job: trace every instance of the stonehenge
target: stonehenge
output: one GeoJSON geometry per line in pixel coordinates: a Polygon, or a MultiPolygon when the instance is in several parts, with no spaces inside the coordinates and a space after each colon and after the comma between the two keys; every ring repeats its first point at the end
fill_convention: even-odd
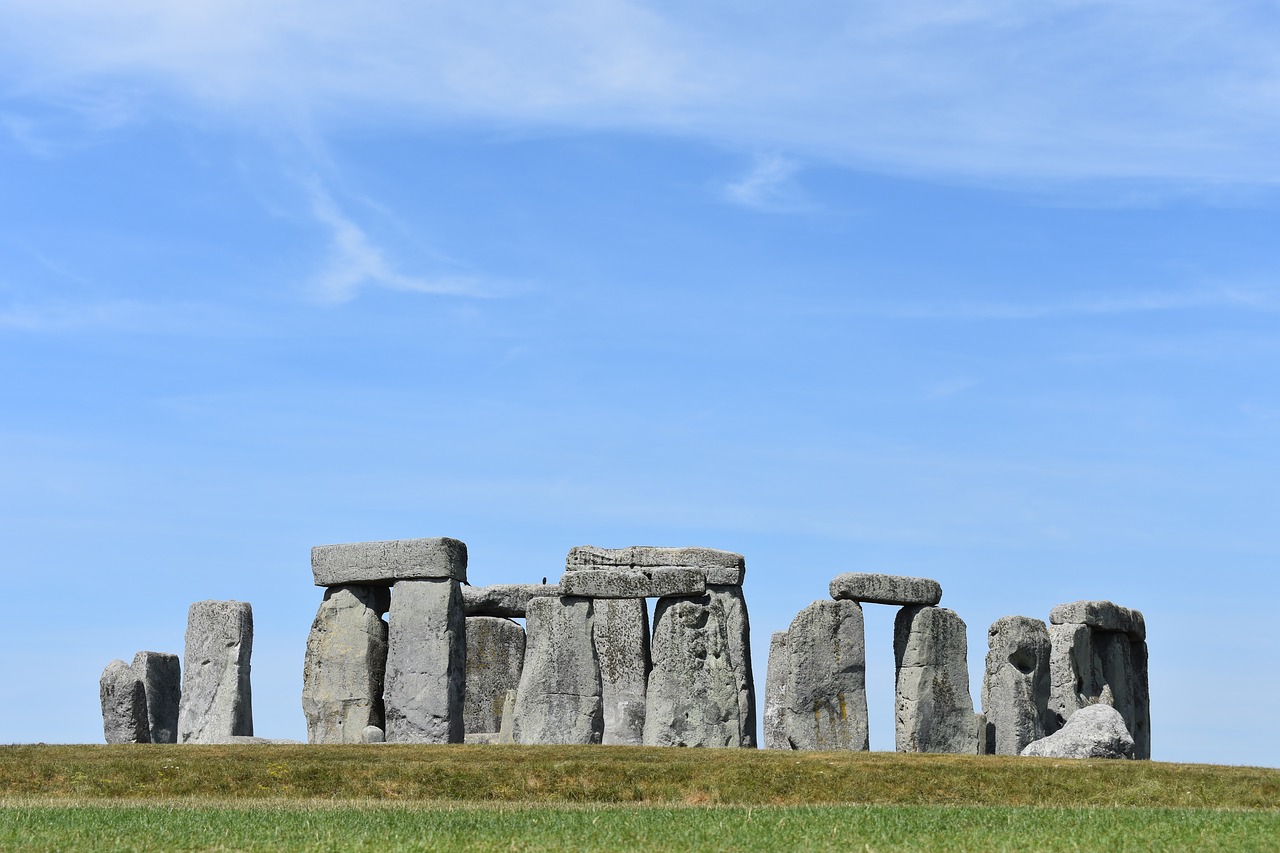
{"type": "MultiPolygon", "coordinates": [[[[1141,612],[1106,601],[1084,600],[1055,606],[1046,621],[1024,616],[1002,616],[989,629],[978,710],[971,697],[966,623],[954,610],[941,606],[942,586],[932,579],[859,572],[836,574],[823,598],[799,610],[786,629],[770,634],[762,729],[758,733],[743,555],[709,548],[579,546],[570,549],[558,581],[469,586],[466,543],[440,537],[318,546],[311,550],[312,581],[324,591],[306,640],[301,701],[309,744],[405,743],[582,744],[867,751],[869,747],[864,606],[897,607],[893,631],[895,744],[897,752],[1150,758],[1150,717],[1145,618],[1141,612]]],[[[248,602],[198,601],[190,606],[183,661],[171,653],[138,652],[132,664],[111,660],[99,680],[104,736],[108,743],[284,743],[254,735],[250,683],[253,618],[248,602]]]]}

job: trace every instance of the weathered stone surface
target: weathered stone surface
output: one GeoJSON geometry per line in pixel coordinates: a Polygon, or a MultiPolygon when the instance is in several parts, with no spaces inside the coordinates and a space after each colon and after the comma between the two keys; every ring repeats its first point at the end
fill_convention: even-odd
{"type": "Polygon", "coordinates": [[[255,736],[231,735],[217,742],[227,744],[255,744],[264,745],[278,744],[300,745],[304,742],[294,739],[274,738],[270,738],[255,736]]]}
{"type": "Polygon", "coordinates": [[[466,621],[466,675],[464,709],[465,730],[467,734],[482,732],[496,733],[499,729],[508,692],[516,689],[519,683],[525,655],[525,631],[522,626],[505,618],[485,616],[467,616],[466,621]]]}
{"type": "Polygon", "coordinates": [[[174,654],[148,651],[138,651],[133,661],[132,668],[144,685],[150,741],[154,743],[176,743],[178,734],[178,720],[181,692],[181,667],[179,657],[174,654]]]}
{"type": "Polygon", "coordinates": [[[489,731],[485,732],[469,732],[464,735],[464,743],[469,744],[494,744],[498,743],[499,734],[495,731],[489,731]]]}
{"type": "Polygon", "coordinates": [[[705,574],[699,569],[671,568],[634,570],[608,569],[567,571],[561,578],[560,587],[563,595],[596,598],[638,598],[684,596],[701,596],[706,590],[705,574]]]}
{"type": "Polygon", "coordinates": [[[529,601],[526,618],[526,655],[515,704],[512,738],[516,744],[588,744],[601,742],[603,731],[600,672],[593,641],[593,604],[590,599],[567,597],[536,597],[529,601]]]}
{"type": "Polygon", "coordinates": [[[185,641],[183,682],[178,725],[180,743],[225,743],[230,736],[253,736],[250,672],[253,628],[252,611],[249,603],[237,601],[199,601],[190,606],[185,641]]]}
{"type": "Polygon", "coordinates": [[[504,698],[500,726],[498,732],[497,744],[514,744],[514,717],[517,693],[517,689],[512,689],[507,691],[504,698]]]}
{"type": "Polygon", "coordinates": [[[706,591],[718,613],[722,613],[725,621],[730,666],[735,675],[739,696],[740,746],[754,749],[757,745],[756,698],[751,657],[749,616],[741,585],[713,585],[709,583],[706,591]]]}
{"type": "Polygon", "coordinates": [[[697,598],[669,597],[659,599],[655,607],[652,648],[653,666],[649,678],[644,738],[645,745],[662,746],[737,747],[742,745],[742,726],[738,679],[731,662],[727,623],[722,602],[716,597],[709,594],[697,598]]]}
{"type": "Polygon", "coordinates": [[[1145,640],[1146,636],[1145,618],[1141,612],[1106,601],[1083,600],[1054,606],[1050,613],[1050,623],[1055,624],[1075,624],[1086,625],[1096,630],[1103,631],[1121,632],[1136,640],[1145,640]]]}
{"type": "Polygon", "coordinates": [[[385,743],[385,732],[383,728],[371,725],[365,728],[362,734],[361,742],[366,743],[385,743]]]}
{"type": "Polygon", "coordinates": [[[787,632],[787,656],[785,726],[788,745],[793,749],[826,750],[869,750],[865,676],[865,640],[862,608],[857,602],[846,600],[815,601],[795,617],[787,632]]]}
{"type": "Polygon", "coordinates": [[[514,618],[524,618],[529,600],[536,596],[560,596],[561,592],[559,585],[541,584],[497,584],[486,586],[462,586],[462,592],[466,616],[484,616],[514,618]]]}
{"type": "Polygon", "coordinates": [[[1031,743],[1022,751],[1021,755],[1059,758],[1133,758],[1134,741],[1125,726],[1123,718],[1117,710],[1106,704],[1096,704],[1081,709],[1072,714],[1060,731],[1031,743]]]}
{"type": "Polygon", "coordinates": [[[109,744],[150,743],[150,737],[144,685],[133,668],[120,660],[113,660],[106,666],[100,679],[100,696],[105,741],[109,744]]]}
{"type": "Polygon", "coordinates": [[[386,738],[388,742],[462,743],[464,734],[463,702],[466,666],[465,616],[458,581],[448,578],[399,580],[393,586],[389,623],[385,697],[386,738]]]}
{"type": "Polygon", "coordinates": [[[740,585],[745,575],[745,558],[740,554],[715,549],[694,547],[673,548],[667,547],[638,546],[616,549],[605,549],[592,546],[578,546],[570,550],[566,562],[566,571],[571,572],[589,569],[612,568],[630,569],[673,568],[695,568],[704,570],[707,584],[724,585],[740,585]]]}
{"type": "Polygon", "coordinates": [[[1074,712],[1094,702],[1101,692],[1101,684],[1095,683],[1093,672],[1092,630],[1087,626],[1078,624],[1049,625],[1051,643],[1050,662],[1050,717],[1046,724],[1046,731],[1051,733],[1060,729],[1074,712]]]}
{"type": "Polygon", "coordinates": [[[1050,663],[1051,683],[1049,704],[1050,718],[1045,730],[1051,733],[1061,727],[1076,711],[1100,702],[1113,705],[1121,715],[1135,742],[1134,758],[1149,759],[1151,754],[1150,711],[1146,643],[1130,633],[1093,628],[1083,623],[1063,623],[1049,626],[1051,645],[1050,663]]]}
{"type": "Polygon", "coordinates": [[[975,713],[975,724],[977,735],[977,749],[979,755],[986,755],[994,753],[994,748],[991,744],[986,714],[981,713],[975,713]]]}
{"type": "Polygon", "coordinates": [[[843,573],[830,581],[829,590],[832,599],[894,605],[936,605],[941,599],[942,591],[939,582],[930,579],[870,573],[843,573]]]}
{"type": "Polygon", "coordinates": [[[400,580],[415,579],[451,579],[466,582],[467,552],[465,543],[451,538],[442,537],[353,543],[312,547],[312,565],[314,581],[317,586],[329,586],[345,584],[390,585],[400,580]]]}
{"type": "Polygon", "coordinates": [[[762,747],[766,749],[790,749],[791,745],[787,737],[785,720],[786,686],[789,670],[789,660],[787,646],[787,632],[781,631],[771,635],[764,695],[762,747]]]}
{"type": "Polygon", "coordinates": [[[977,744],[973,705],[969,690],[966,625],[955,612],[945,608],[916,605],[902,608],[896,616],[894,643],[896,666],[896,747],[898,752],[977,754],[977,744]]]}
{"type": "Polygon", "coordinates": [[[989,754],[1018,755],[1026,745],[1045,736],[1050,687],[1050,636],[1044,621],[1020,616],[1005,616],[993,623],[988,633],[989,646],[982,689],[982,703],[986,729],[979,736],[989,754]]]}
{"type": "Polygon", "coordinates": [[[606,744],[639,745],[643,743],[647,684],[650,668],[650,638],[647,603],[642,599],[601,599],[593,603],[593,635],[601,677],[603,725],[602,743],[606,744]]]}
{"type": "Polygon", "coordinates": [[[303,675],[302,708],[307,721],[308,743],[364,743],[366,728],[372,726],[382,729],[385,723],[383,692],[388,649],[388,625],[380,616],[389,608],[389,592],[385,587],[361,585],[342,585],[327,588],[307,639],[303,675]]]}

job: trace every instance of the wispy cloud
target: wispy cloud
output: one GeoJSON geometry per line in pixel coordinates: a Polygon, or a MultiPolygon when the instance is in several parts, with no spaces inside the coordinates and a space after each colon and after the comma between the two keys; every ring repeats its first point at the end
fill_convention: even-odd
{"type": "Polygon", "coordinates": [[[997,302],[896,302],[862,303],[852,309],[853,313],[906,319],[974,320],[1008,321],[1115,315],[1219,308],[1273,312],[1280,311],[1280,301],[1270,294],[1258,291],[1216,289],[1211,290],[1180,292],[1156,292],[1089,296],[1059,301],[997,302]]]}
{"type": "Polygon", "coordinates": [[[322,301],[332,303],[346,302],[356,297],[363,288],[372,287],[427,294],[481,297],[493,295],[492,287],[477,277],[451,276],[429,278],[403,273],[387,259],[384,251],[372,241],[367,233],[341,210],[327,192],[316,183],[311,188],[311,211],[318,222],[328,229],[330,239],[328,257],[314,281],[317,296],[322,301]]]}
{"type": "Polygon", "coordinates": [[[231,314],[224,308],[207,304],[183,302],[152,302],[129,299],[73,300],[57,299],[53,300],[22,302],[0,307],[0,331],[43,334],[49,333],[96,332],[171,335],[183,336],[250,332],[254,327],[242,317],[231,314]]]}
{"type": "Polygon", "coordinates": [[[757,156],[748,172],[738,180],[728,183],[724,188],[724,197],[732,203],[765,212],[795,212],[806,207],[799,191],[791,181],[798,170],[798,164],[778,154],[767,154],[757,156]]]}

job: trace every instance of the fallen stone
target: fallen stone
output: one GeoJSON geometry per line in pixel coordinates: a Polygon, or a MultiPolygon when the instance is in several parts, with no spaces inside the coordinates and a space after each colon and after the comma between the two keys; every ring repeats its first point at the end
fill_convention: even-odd
{"type": "Polygon", "coordinates": [[[498,732],[501,723],[503,708],[508,692],[518,686],[523,666],[526,642],[524,627],[506,618],[483,616],[467,616],[466,621],[466,675],[464,705],[464,729],[467,734],[482,732],[498,732]]]}
{"type": "Polygon", "coordinates": [[[537,597],[530,600],[527,611],[525,660],[515,703],[512,738],[518,744],[588,744],[601,742],[603,731],[600,672],[593,641],[593,604],[591,599],[567,597],[537,597]]]}
{"type": "Polygon", "coordinates": [[[370,725],[365,728],[362,734],[362,743],[385,743],[385,733],[384,729],[374,725],[370,725]]]}
{"type": "Polygon", "coordinates": [[[650,639],[647,603],[642,599],[601,599],[593,603],[593,637],[600,670],[603,723],[602,744],[639,745],[643,743],[647,684],[650,668],[650,639]]]}
{"type": "Polygon", "coordinates": [[[713,585],[709,583],[706,589],[717,614],[723,614],[728,645],[729,662],[737,683],[740,729],[740,746],[754,749],[757,745],[756,700],[751,654],[749,617],[742,588],[738,585],[713,585]]]}
{"type": "Polygon", "coordinates": [[[400,580],[421,579],[450,579],[466,582],[467,552],[465,543],[455,539],[441,537],[328,545],[312,547],[312,567],[315,586],[328,586],[350,584],[373,585],[391,585],[400,580]]]}
{"type": "Polygon", "coordinates": [[[450,578],[398,580],[393,587],[389,620],[387,665],[385,683],[386,741],[398,743],[462,743],[464,734],[463,708],[466,666],[465,616],[458,581],[450,578]]]}
{"type": "Polygon", "coordinates": [[[273,744],[300,745],[304,742],[295,739],[271,738],[253,736],[233,735],[215,742],[221,744],[250,744],[269,745],[273,744]]]}
{"type": "Polygon", "coordinates": [[[1124,724],[1124,720],[1116,709],[1104,704],[1096,704],[1081,709],[1072,714],[1060,731],[1033,742],[1024,748],[1021,755],[1057,758],[1105,758],[1110,759],[1133,758],[1134,741],[1124,724]]]}
{"type": "Polygon", "coordinates": [[[1141,612],[1106,601],[1095,601],[1084,600],[1054,606],[1050,613],[1050,623],[1055,624],[1075,624],[1086,625],[1096,630],[1103,631],[1121,632],[1136,640],[1145,640],[1146,636],[1145,618],[1141,612]]]}
{"type": "Polygon", "coordinates": [[[974,710],[969,690],[966,627],[962,619],[950,609],[927,606],[907,606],[900,610],[895,620],[894,646],[896,665],[896,747],[898,752],[976,754],[978,741],[974,723],[974,710]]]}
{"type": "Polygon", "coordinates": [[[941,599],[942,592],[939,582],[930,579],[870,573],[845,573],[837,576],[830,582],[829,591],[832,599],[894,605],[936,605],[941,599]]]}
{"type": "Polygon", "coordinates": [[[145,689],[142,681],[129,665],[120,660],[113,660],[106,666],[100,679],[100,696],[105,741],[109,744],[151,743],[147,713],[145,689]]]}
{"type": "Polygon", "coordinates": [[[787,632],[787,659],[785,721],[786,736],[789,748],[811,750],[869,750],[865,675],[865,640],[862,608],[856,601],[826,600],[815,602],[801,611],[792,622],[787,632]]]}
{"type": "Polygon", "coordinates": [[[178,721],[179,743],[225,743],[230,736],[253,736],[250,670],[253,628],[252,611],[249,603],[237,601],[199,601],[190,606],[185,641],[183,682],[178,721]]]}
{"type": "Polygon", "coordinates": [[[787,737],[785,716],[786,686],[789,669],[789,663],[787,647],[787,632],[782,631],[771,634],[764,695],[762,746],[766,749],[792,749],[787,737]]]}
{"type": "Polygon", "coordinates": [[[698,598],[668,597],[659,599],[655,607],[652,647],[653,665],[649,679],[643,744],[651,746],[735,747],[743,745],[738,680],[731,661],[726,617],[718,600],[709,594],[698,598]]]}
{"type": "Polygon", "coordinates": [[[498,743],[498,732],[467,732],[464,737],[464,743],[469,744],[493,744],[498,743]]]}
{"type": "MultiPolygon", "coordinates": [[[[1102,702],[1113,705],[1121,715],[1135,742],[1134,758],[1149,759],[1151,754],[1150,707],[1147,665],[1148,653],[1145,641],[1128,632],[1107,630],[1080,623],[1065,622],[1049,626],[1051,641],[1050,668],[1051,680],[1049,705],[1050,717],[1046,732],[1056,732],[1077,710],[1102,702]]],[[[1109,624],[1118,624],[1108,617],[1095,620],[1109,624]]],[[[1078,608],[1075,613],[1085,612],[1088,608],[1078,608]]],[[[1104,608],[1093,612],[1107,612],[1104,608]]]]}
{"type": "Polygon", "coordinates": [[[462,586],[462,592],[466,616],[483,616],[513,618],[524,618],[529,600],[536,596],[560,596],[561,591],[558,585],[538,584],[497,584],[486,586],[462,586]]]}
{"type": "Polygon", "coordinates": [[[631,570],[610,569],[567,572],[561,578],[560,586],[562,595],[595,598],[640,598],[702,595],[706,590],[705,574],[700,569],[670,568],[655,569],[631,570]]]}
{"type": "Polygon", "coordinates": [[[986,727],[979,737],[985,744],[982,754],[1019,755],[1028,744],[1045,736],[1050,688],[1050,636],[1044,621],[1020,616],[1005,616],[993,623],[988,633],[989,651],[987,655],[982,690],[982,704],[986,727]]]}
{"type": "Polygon", "coordinates": [[[179,710],[181,695],[181,669],[179,657],[175,654],[146,651],[138,651],[133,661],[132,668],[144,685],[150,741],[154,743],[177,743],[179,710]]]}
{"type": "Polygon", "coordinates": [[[709,548],[689,547],[679,548],[644,546],[634,546],[617,549],[605,549],[592,546],[579,546],[571,549],[566,560],[566,572],[604,568],[639,569],[666,568],[694,568],[704,570],[707,584],[724,585],[740,585],[745,575],[745,558],[741,554],[709,548]]]}
{"type": "Polygon", "coordinates": [[[385,724],[383,692],[388,650],[388,625],[380,616],[390,608],[389,592],[384,586],[342,585],[327,588],[308,637],[304,661],[302,707],[307,723],[308,743],[365,743],[365,728],[372,726],[382,729],[385,724]]]}

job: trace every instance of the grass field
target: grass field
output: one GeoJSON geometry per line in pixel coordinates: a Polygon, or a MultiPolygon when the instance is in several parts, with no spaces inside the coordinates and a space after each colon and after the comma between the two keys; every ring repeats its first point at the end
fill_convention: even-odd
{"type": "Polygon", "coordinates": [[[636,849],[762,850],[807,849],[1280,850],[1280,770],[1135,762],[847,753],[656,749],[615,747],[412,746],[34,746],[0,747],[0,849],[636,849]]]}

